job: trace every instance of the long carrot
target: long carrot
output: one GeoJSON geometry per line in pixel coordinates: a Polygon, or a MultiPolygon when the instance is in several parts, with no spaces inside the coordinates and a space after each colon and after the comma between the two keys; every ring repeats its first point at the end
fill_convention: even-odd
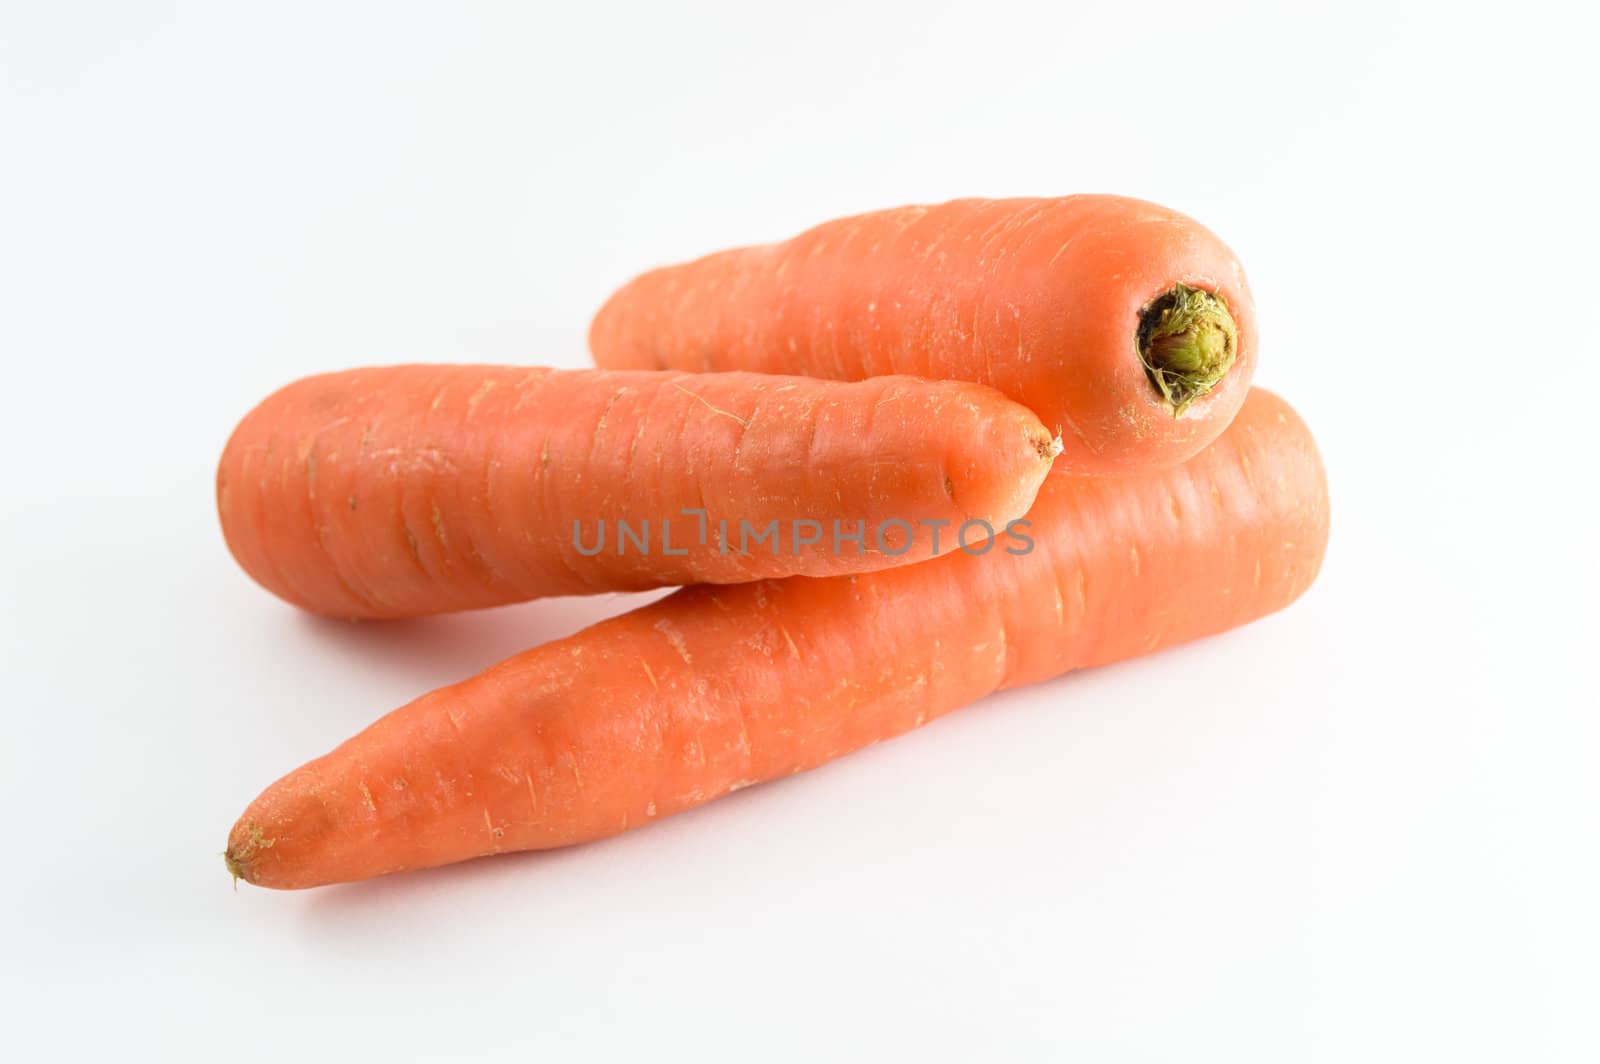
{"type": "Polygon", "coordinates": [[[242,567],[276,595],[313,611],[347,617],[393,617],[497,605],[542,596],[803,574],[820,576],[865,571],[980,543],[1026,513],[1059,445],[1031,412],[987,387],[898,377],[851,383],[766,375],[533,370],[504,367],[411,365],[349,371],[303,379],[273,394],[242,421],[225,450],[217,475],[218,508],[226,541],[242,567]]]}
{"type": "Polygon", "coordinates": [[[622,369],[755,370],[851,379],[895,372],[988,384],[1033,408],[1067,446],[1056,468],[1069,473],[1120,472],[1175,464],[1197,453],[1226,427],[1246,395],[1257,357],[1254,307],[1239,261],[1217,237],[1189,218],[1147,202],[1099,194],[1053,199],[964,200],[875,212],[825,223],[780,244],[732,250],[644,274],[613,294],[591,323],[590,344],[598,366],[622,369]]]}
{"type": "Polygon", "coordinates": [[[226,860],[234,875],[270,888],[306,887],[431,866],[503,851],[557,847],[622,832],[758,782],[801,771],[912,728],[995,691],[1217,633],[1283,608],[1308,587],[1320,566],[1329,526],[1323,470],[1308,430],[1284,401],[1258,390],[1220,441],[1181,468],[1117,480],[1050,477],[1031,516],[1034,550],[1012,555],[1003,547],[860,576],[697,587],[513,658],[465,682],[433,692],[383,718],[339,748],[274,783],[249,806],[230,834],[226,860]]]}

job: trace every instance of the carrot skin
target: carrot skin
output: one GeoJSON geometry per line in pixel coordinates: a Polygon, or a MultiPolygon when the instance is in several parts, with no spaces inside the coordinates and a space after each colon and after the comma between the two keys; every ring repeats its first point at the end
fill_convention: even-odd
{"type": "Polygon", "coordinates": [[[598,366],[620,369],[751,370],[851,379],[894,373],[986,383],[1035,410],[1065,444],[1057,470],[1084,475],[1173,466],[1196,453],[1222,432],[1245,399],[1257,360],[1254,303],[1237,258],[1216,236],[1189,218],[1154,204],[1116,196],[1080,195],[1037,199],[967,200],[873,212],[822,224],[783,243],[730,250],[645,273],[615,292],[590,325],[590,347],[598,366]],[[1181,411],[1152,384],[1135,343],[1142,311],[1179,283],[1222,297],[1237,329],[1234,360],[1219,382],[1181,411]]]}
{"type": "Polygon", "coordinates": [[[559,371],[488,366],[412,365],[355,370],[298,380],[262,402],[237,427],[219,463],[216,498],[224,536],[239,565],[271,592],[306,609],[343,618],[389,618],[500,605],[537,597],[795,575],[833,576],[933,557],[936,522],[988,521],[996,529],[1026,514],[1057,448],[1035,414],[986,387],[896,377],[853,383],[742,373],[559,371]],[[835,519],[843,531],[865,529],[865,542],[832,540],[835,519]],[[753,538],[775,521],[778,528],[763,545],[753,538]]]}
{"type": "Polygon", "coordinates": [[[1010,555],[999,540],[983,555],[960,553],[915,566],[831,579],[796,578],[727,587],[699,586],[510,659],[471,679],[427,694],[271,786],[247,809],[229,836],[228,863],[237,876],[270,888],[306,887],[443,864],[497,852],[562,846],[616,834],[748,785],[809,769],[1004,689],[1157,650],[1236,627],[1285,607],[1307,589],[1319,569],[1329,530],[1324,472],[1310,433],[1286,402],[1257,389],[1219,441],[1181,467],[1127,478],[1049,478],[1031,515],[1032,552],[1010,555]]]}

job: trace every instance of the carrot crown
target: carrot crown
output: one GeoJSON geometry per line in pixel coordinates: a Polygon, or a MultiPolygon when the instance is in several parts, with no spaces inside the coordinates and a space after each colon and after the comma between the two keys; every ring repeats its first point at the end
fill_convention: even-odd
{"type": "Polygon", "coordinates": [[[1224,299],[1219,295],[1179,283],[1145,307],[1141,313],[1137,334],[1138,353],[1150,380],[1177,417],[1189,406],[1224,377],[1236,358],[1237,328],[1224,299]]]}

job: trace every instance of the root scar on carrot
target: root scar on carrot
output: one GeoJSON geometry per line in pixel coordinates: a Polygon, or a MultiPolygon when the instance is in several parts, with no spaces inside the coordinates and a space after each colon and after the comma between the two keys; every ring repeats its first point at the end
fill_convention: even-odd
{"type": "Polygon", "coordinates": [[[673,381],[672,386],[679,391],[694,398],[716,414],[730,418],[738,423],[743,427],[748,428],[751,419],[744,419],[728,411],[716,407],[702,396],[695,392],[673,381]]]}

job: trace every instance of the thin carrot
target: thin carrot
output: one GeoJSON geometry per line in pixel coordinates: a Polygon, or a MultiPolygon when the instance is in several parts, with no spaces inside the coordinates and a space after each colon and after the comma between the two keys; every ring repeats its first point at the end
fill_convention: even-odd
{"type": "Polygon", "coordinates": [[[329,754],[285,776],[254,801],[231,831],[225,860],[234,875],[266,887],[299,888],[443,864],[497,852],[554,847],[616,834],[749,785],[811,768],[1003,689],[1148,652],[1239,626],[1284,607],[1307,588],[1319,569],[1329,528],[1323,469],[1307,428],[1282,400],[1257,390],[1222,438],[1184,466],[1128,478],[1049,478],[1031,517],[1034,550],[1012,555],[1003,547],[860,576],[696,587],[509,660],[470,680],[435,691],[388,715],[329,754]]]}
{"type": "Polygon", "coordinates": [[[963,525],[972,544],[1025,514],[1059,447],[1034,414],[992,390],[971,384],[896,377],[849,383],[767,375],[533,370],[504,367],[411,365],[348,371],[303,379],[273,394],[242,421],[225,450],[217,475],[218,508],[226,541],[242,567],[267,589],[308,610],[345,617],[392,617],[491,606],[543,596],[803,574],[821,576],[866,571],[951,550],[963,525]]]}
{"type": "Polygon", "coordinates": [[[1183,215],[1146,202],[1101,194],[1049,199],[964,200],[875,212],[825,223],[780,244],[732,250],[646,273],[615,293],[592,321],[589,342],[598,366],[619,369],[754,370],[850,379],[894,372],[988,384],[1031,407],[1066,443],[1056,468],[1069,473],[1121,472],[1175,464],[1197,453],[1226,427],[1246,395],[1256,360],[1255,314],[1244,274],[1232,252],[1212,233],[1183,215]]]}

